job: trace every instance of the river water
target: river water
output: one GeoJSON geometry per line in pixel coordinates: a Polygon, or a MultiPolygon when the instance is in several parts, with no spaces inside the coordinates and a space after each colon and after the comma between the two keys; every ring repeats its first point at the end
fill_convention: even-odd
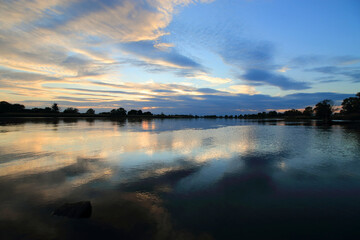
{"type": "Polygon", "coordinates": [[[360,124],[348,124],[325,126],[309,123],[262,122],[233,119],[167,119],[112,121],[108,120],[72,119],[58,120],[50,119],[9,121],[2,120],[0,127],[0,239],[239,239],[353,239],[360,235],[360,124]],[[80,201],[91,201],[92,213],[91,218],[81,219],[53,216],[52,212],[64,203],[73,203],[80,201]]]}

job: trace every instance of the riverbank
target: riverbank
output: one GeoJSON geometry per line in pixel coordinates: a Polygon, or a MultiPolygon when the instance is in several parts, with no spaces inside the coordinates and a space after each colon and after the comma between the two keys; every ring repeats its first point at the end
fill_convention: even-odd
{"type": "Polygon", "coordinates": [[[123,123],[128,122],[147,122],[155,120],[175,119],[186,119],[190,120],[205,119],[211,121],[224,120],[242,122],[252,122],[260,124],[273,125],[292,125],[315,126],[347,125],[360,125],[360,120],[344,119],[335,119],[329,122],[326,122],[318,119],[290,118],[277,118],[255,119],[249,119],[217,116],[215,117],[198,116],[176,115],[168,115],[160,116],[162,115],[146,116],[127,116],[119,117],[99,114],[95,115],[81,114],[33,114],[24,116],[20,114],[4,116],[2,113],[0,116],[0,125],[5,124],[19,124],[27,122],[36,123],[58,124],[59,122],[70,123],[74,123],[80,121],[85,121],[90,123],[96,121],[104,121],[119,122],[123,123]]]}

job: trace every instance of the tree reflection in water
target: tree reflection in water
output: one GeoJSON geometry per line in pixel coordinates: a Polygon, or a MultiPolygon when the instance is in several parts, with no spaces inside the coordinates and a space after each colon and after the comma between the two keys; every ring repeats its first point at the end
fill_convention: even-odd
{"type": "Polygon", "coordinates": [[[100,120],[88,121],[79,119],[75,121],[24,121],[1,125],[0,172],[0,239],[84,239],[114,238],[131,239],[237,239],[241,238],[274,239],[313,239],[324,238],[331,239],[350,238],[360,232],[358,219],[360,208],[357,203],[360,199],[360,165],[358,158],[360,151],[359,125],[329,126],[325,127],[308,124],[290,124],[256,123],[237,120],[180,120],[104,121],[100,120]],[[93,208],[91,219],[71,219],[52,216],[50,212],[67,202],[78,202],[90,199],[93,208]]]}

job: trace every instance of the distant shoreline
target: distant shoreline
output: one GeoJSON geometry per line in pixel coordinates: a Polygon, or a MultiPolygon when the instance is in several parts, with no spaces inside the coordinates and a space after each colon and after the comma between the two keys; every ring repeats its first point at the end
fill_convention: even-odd
{"type": "Polygon", "coordinates": [[[88,120],[104,119],[113,121],[136,120],[140,121],[144,120],[161,119],[217,119],[240,120],[259,122],[273,123],[278,122],[284,122],[294,124],[300,123],[308,125],[336,125],[351,124],[358,123],[360,126],[360,120],[357,118],[354,119],[350,118],[344,118],[340,116],[333,118],[331,122],[324,122],[323,120],[314,118],[293,117],[291,118],[287,117],[283,118],[280,117],[276,118],[244,118],[229,116],[231,117],[217,116],[212,115],[210,116],[204,116],[182,115],[155,115],[149,116],[143,115],[135,116],[137,115],[129,116],[112,116],[108,114],[93,114],[93,115],[81,113],[75,114],[53,113],[46,113],[48,114],[40,113],[25,113],[2,113],[0,116],[0,121],[13,121],[15,122],[24,120],[35,121],[50,121],[54,121],[61,120],[70,121],[74,120],[75,121],[83,119],[88,120]]]}
{"type": "Polygon", "coordinates": [[[44,117],[57,118],[100,118],[123,119],[161,119],[170,118],[195,119],[199,118],[218,119],[251,119],[264,121],[265,120],[269,121],[271,120],[278,119],[282,121],[306,121],[319,120],[325,124],[331,124],[333,121],[338,120],[349,121],[360,120],[360,92],[354,97],[350,97],[343,100],[341,110],[335,107],[333,102],[328,99],[318,102],[314,107],[310,106],[305,107],[303,111],[296,109],[290,109],[285,111],[277,112],[273,110],[268,112],[260,112],[256,114],[224,115],[215,115],[217,114],[198,116],[200,115],[186,114],[171,114],[167,115],[163,113],[159,114],[154,114],[149,111],[144,112],[141,110],[132,109],[128,111],[121,107],[107,112],[101,112],[96,114],[94,109],[90,108],[84,113],[80,113],[79,109],[72,107],[67,107],[61,113],[61,109],[57,103],[53,103],[51,107],[26,109],[24,105],[16,103],[12,104],[5,101],[0,101],[0,117],[11,118],[17,117],[30,118],[40,118],[44,117]]]}

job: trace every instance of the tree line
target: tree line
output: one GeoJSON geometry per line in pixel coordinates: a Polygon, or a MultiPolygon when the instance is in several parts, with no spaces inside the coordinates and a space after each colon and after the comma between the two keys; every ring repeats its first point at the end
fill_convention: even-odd
{"type": "MultiPolygon", "coordinates": [[[[70,114],[72,115],[81,114],[78,108],[68,107],[61,111],[61,109],[57,103],[53,103],[51,107],[39,108],[26,109],[24,105],[20,104],[12,104],[5,101],[0,101],[0,113],[22,113],[45,114],[50,114],[54,115],[59,114],[70,114]]],[[[113,109],[109,112],[102,112],[98,114],[102,115],[119,116],[119,117],[124,116],[151,116],[153,115],[150,111],[144,112],[141,110],[137,110],[133,109],[127,112],[124,108],[119,108],[117,109],[113,109]]],[[[96,115],[94,108],[90,108],[83,114],[88,115],[96,115]]]]}
{"type": "Polygon", "coordinates": [[[238,117],[247,119],[272,118],[314,118],[321,119],[325,121],[330,121],[333,117],[338,118],[349,117],[353,119],[360,119],[360,92],[358,92],[355,97],[350,97],[343,100],[341,105],[341,109],[338,113],[334,113],[339,110],[334,105],[333,101],[328,99],[323,100],[317,103],[314,107],[308,106],[302,111],[295,109],[291,109],[280,113],[275,111],[256,113],[258,114],[247,114],[241,115],[238,117]]]}
{"type": "MultiPolygon", "coordinates": [[[[301,118],[310,119],[314,118],[321,119],[325,121],[329,121],[334,117],[340,118],[343,117],[349,117],[352,119],[360,119],[360,92],[358,92],[355,97],[350,97],[343,100],[341,106],[341,111],[338,113],[334,113],[338,110],[334,105],[333,101],[326,99],[317,103],[314,107],[308,105],[302,112],[296,109],[292,109],[282,112],[271,111],[267,112],[262,112],[254,114],[227,115],[223,116],[211,115],[205,115],[204,118],[229,118],[252,119],[277,118],[301,118]]],[[[50,115],[54,116],[59,114],[64,115],[80,115],[79,109],[71,107],[66,108],[62,111],[57,103],[53,103],[51,107],[26,109],[24,105],[20,104],[13,104],[3,101],[0,104],[0,114],[9,113],[27,113],[37,115],[50,115]]],[[[162,113],[155,115],[148,111],[144,112],[141,110],[137,110],[133,109],[128,111],[123,108],[112,109],[110,112],[102,112],[96,115],[94,109],[90,108],[82,115],[91,116],[99,116],[122,117],[144,116],[163,117],[179,117],[196,118],[200,117],[196,115],[166,115],[162,113]]]]}

